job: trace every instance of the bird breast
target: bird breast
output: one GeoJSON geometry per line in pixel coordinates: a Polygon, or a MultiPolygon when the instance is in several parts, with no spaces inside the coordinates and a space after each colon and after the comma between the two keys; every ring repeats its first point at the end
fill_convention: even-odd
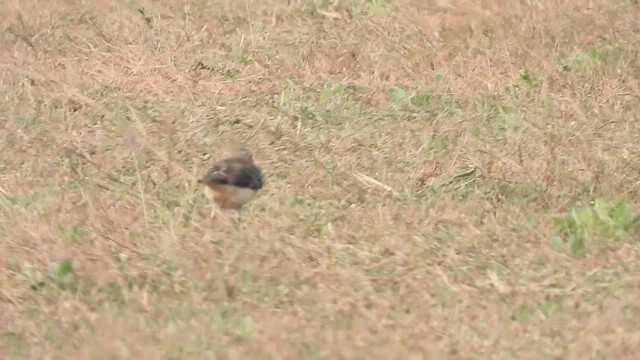
{"type": "Polygon", "coordinates": [[[205,188],[205,195],[210,199],[214,201],[222,208],[228,208],[239,209],[254,198],[257,192],[256,190],[246,187],[239,187],[230,185],[216,184],[209,184],[205,188]]]}

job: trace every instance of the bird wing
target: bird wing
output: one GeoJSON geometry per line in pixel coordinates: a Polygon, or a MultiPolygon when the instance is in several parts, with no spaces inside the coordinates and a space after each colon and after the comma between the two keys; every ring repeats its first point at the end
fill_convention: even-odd
{"type": "Polygon", "coordinates": [[[257,190],[262,188],[262,178],[260,170],[255,165],[251,164],[250,166],[245,166],[239,169],[239,171],[237,175],[233,177],[232,181],[232,185],[249,188],[252,189],[257,190]]]}
{"type": "Polygon", "coordinates": [[[216,163],[199,182],[207,184],[213,184],[230,185],[239,187],[255,189],[256,190],[262,188],[262,178],[260,169],[254,165],[251,161],[243,158],[230,158],[216,163]]]}

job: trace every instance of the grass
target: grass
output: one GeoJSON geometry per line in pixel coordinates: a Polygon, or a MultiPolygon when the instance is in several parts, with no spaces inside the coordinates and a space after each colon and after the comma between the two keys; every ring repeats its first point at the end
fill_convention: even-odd
{"type": "Polygon", "coordinates": [[[640,349],[639,269],[640,201],[640,44],[637,2],[631,1],[299,1],[156,1],[40,2],[31,0],[0,3],[4,21],[0,27],[0,136],[0,353],[3,359],[545,359],[633,359],[640,349]],[[205,199],[195,181],[209,165],[239,144],[250,149],[265,173],[266,187],[247,210],[245,223],[210,222],[205,199]]]}

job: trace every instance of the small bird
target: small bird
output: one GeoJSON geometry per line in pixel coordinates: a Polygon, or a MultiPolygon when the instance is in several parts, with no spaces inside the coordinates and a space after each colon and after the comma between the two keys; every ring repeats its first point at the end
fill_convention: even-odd
{"type": "Polygon", "coordinates": [[[212,211],[211,209],[210,219],[215,216],[217,208],[224,209],[233,209],[237,211],[238,218],[242,220],[242,214],[243,206],[252,200],[263,186],[262,174],[260,168],[255,165],[252,154],[247,151],[241,151],[240,153],[233,156],[214,163],[213,167],[197,182],[205,185],[204,191],[205,195],[211,202],[212,211]]]}

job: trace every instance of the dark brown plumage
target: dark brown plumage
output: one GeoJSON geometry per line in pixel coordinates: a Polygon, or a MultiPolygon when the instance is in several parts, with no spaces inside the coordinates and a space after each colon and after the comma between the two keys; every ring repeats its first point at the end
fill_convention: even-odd
{"type": "Polygon", "coordinates": [[[205,185],[205,195],[209,198],[212,203],[212,209],[210,217],[215,217],[216,208],[227,209],[235,209],[240,217],[242,216],[242,208],[255,197],[257,193],[263,186],[262,174],[260,168],[256,166],[250,153],[246,152],[242,152],[239,154],[225,159],[215,163],[211,169],[198,182],[205,185]]]}

